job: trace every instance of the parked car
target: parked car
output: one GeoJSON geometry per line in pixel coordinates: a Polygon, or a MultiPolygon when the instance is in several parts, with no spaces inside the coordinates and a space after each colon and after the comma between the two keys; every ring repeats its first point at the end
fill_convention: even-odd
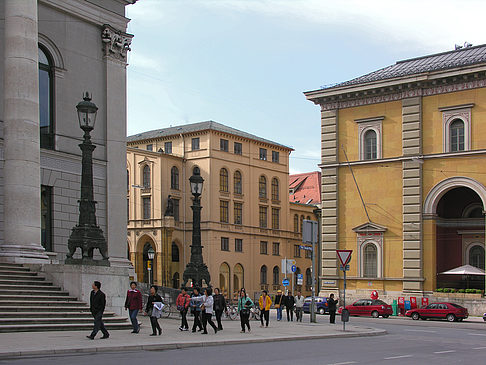
{"type": "MultiPolygon", "coordinates": [[[[315,297],[316,305],[316,313],[318,313],[322,315],[329,311],[328,310],[327,298],[321,297],[315,297]]],[[[310,307],[312,299],[312,297],[306,297],[304,301],[304,304],[303,309],[304,313],[310,313],[310,307]]]]}
{"type": "Polygon", "coordinates": [[[484,313],[483,315],[483,319],[486,323],[486,313],[484,313]]]}
{"type": "Polygon", "coordinates": [[[446,319],[450,322],[459,321],[468,318],[468,309],[461,306],[453,303],[444,302],[439,303],[432,303],[428,305],[421,308],[412,309],[407,311],[405,315],[412,318],[414,320],[431,318],[435,318],[446,319]]]}
{"type": "MultiPolygon", "coordinates": [[[[356,301],[352,304],[345,307],[349,312],[350,316],[370,316],[377,319],[380,315],[384,318],[388,318],[393,312],[392,306],[378,299],[361,299],[356,301]]],[[[343,309],[341,306],[337,312],[341,314],[343,309]]]]}

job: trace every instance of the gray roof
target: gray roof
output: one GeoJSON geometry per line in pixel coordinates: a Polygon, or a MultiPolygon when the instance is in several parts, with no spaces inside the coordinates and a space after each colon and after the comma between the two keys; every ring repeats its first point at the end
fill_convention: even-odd
{"type": "Polygon", "coordinates": [[[214,121],[204,121],[206,122],[201,122],[160,129],[144,132],[127,137],[127,142],[132,142],[150,139],[162,138],[170,136],[176,136],[176,135],[208,130],[213,130],[237,136],[256,141],[281,147],[287,149],[292,149],[292,148],[279,143],[274,142],[239,130],[214,121]]]}
{"type": "Polygon", "coordinates": [[[472,65],[486,62],[486,45],[480,45],[441,53],[399,61],[395,64],[356,78],[330,87],[325,87],[322,89],[331,89],[346,86],[355,85],[400,77],[414,75],[436,71],[472,65]]]}

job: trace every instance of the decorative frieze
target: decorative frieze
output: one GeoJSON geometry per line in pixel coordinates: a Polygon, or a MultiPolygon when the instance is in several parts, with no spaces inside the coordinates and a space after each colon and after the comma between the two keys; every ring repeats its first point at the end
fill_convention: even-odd
{"type": "Polygon", "coordinates": [[[116,60],[122,61],[126,63],[127,54],[131,49],[130,47],[133,35],[117,30],[109,25],[105,24],[101,35],[103,44],[103,51],[105,57],[110,57],[116,60]]]}

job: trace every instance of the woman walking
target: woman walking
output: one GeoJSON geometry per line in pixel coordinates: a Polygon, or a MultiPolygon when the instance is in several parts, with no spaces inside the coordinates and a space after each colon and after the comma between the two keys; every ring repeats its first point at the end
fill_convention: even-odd
{"type": "Polygon", "coordinates": [[[217,323],[218,330],[223,330],[222,323],[221,321],[223,312],[227,312],[227,307],[225,298],[224,297],[220,292],[220,288],[215,288],[213,297],[214,301],[214,310],[217,322],[217,323]]]}
{"type": "Polygon", "coordinates": [[[238,302],[238,310],[240,315],[241,325],[241,329],[242,327],[241,333],[245,333],[245,325],[248,329],[248,332],[252,332],[251,331],[249,320],[250,312],[251,309],[254,305],[253,301],[247,296],[246,291],[243,287],[240,291],[240,296],[238,302]]]}
{"type": "Polygon", "coordinates": [[[139,311],[143,310],[142,298],[142,294],[137,288],[137,283],[133,281],[130,284],[130,288],[127,293],[125,304],[125,309],[129,311],[129,315],[132,325],[133,329],[132,333],[139,333],[140,328],[139,327],[137,316],[139,311]]]}
{"type": "Polygon", "coordinates": [[[282,313],[284,301],[284,297],[281,290],[278,290],[275,298],[274,307],[276,308],[277,312],[277,321],[281,321],[282,317],[282,313]]]}
{"type": "Polygon", "coordinates": [[[264,318],[266,323],[265,327],[268,327],[269,321],[269,316],[270,310],[272,303],[271,299],[268,295],[267,291],[263,290],[262,294],[259,299],[259,305],[261,313],[260,319],[261,321],[261,327],[264,327],[264,318]]]}
{"type": "Polygon", "coordinates": [[[193,289],[193,293],[191,297],[191,303],[190,301],[191,308],[191,312],[194,316],[194,321],[192,329],[192,332],[195,333],[197,328],[199,330],[197,331],[202,331],[201,314],[201,309],[202,297],[200,294],[199,289],[200,288],[196,287],[193,289]]]}
{"type": "Polygon", "coordinates": [[[179,328],[180,331],[188,331],[188,329],[187,314],[190,302],[190,296],[188,295],[185,287],[181,287],[181,292],[178,296],[176,300],[176,303],[177,309],[180,313],[182,318],[181,325],[179,328]]]}
{"type": "Polygon", "coordinates": [[[214,309],[214,299],[212,295],[212,289],[207,287],[204,291],[203,301],[202,302],[203,314],[202,318],[203,330],[202,334],[208,334],[207,329],[208,322],[214,330],[215,334],[218,332],[218,329],[212,320],[212,316],[214,309]]]}
{"type": "Polygon", "coordinates": [[[161,336],[162,330],[158,322],[158,318],[160,318],[161,311],[163,306],[162,299],[157,293],[158,288],[154,284],[150,288],[150,293],[145,310],[145,314],[150,316],[150,320],[153,333],[149,336],[156,336],[158,330],[158,334],[161,336]]]}

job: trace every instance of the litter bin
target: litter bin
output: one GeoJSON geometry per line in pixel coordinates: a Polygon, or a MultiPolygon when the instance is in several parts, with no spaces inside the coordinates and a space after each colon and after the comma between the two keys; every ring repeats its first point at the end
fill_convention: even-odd
{"type": "Polygon", "coordinates": [[[398,316],[398,305],[397,300],[393,300],[392,306],[393,312],[392,316],[398,316]]]}
{"type": "Polygon", "coordinates": [[[408,299],[408,301],[406,300],[404,304],[404,308],[405,312],[411,309],[411,303],[408,299]]]}

